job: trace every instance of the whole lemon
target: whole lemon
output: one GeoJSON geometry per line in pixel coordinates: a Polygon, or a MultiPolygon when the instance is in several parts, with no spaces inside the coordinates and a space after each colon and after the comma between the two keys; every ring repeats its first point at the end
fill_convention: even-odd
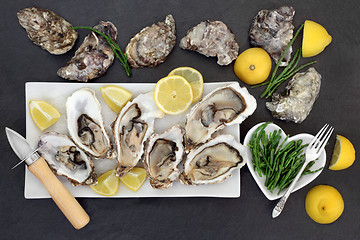
{"type": "Polygon", "coordinates": [[[334,187],[327,185],[318,185],[309,190],[306,196],[305,203],[305,208],[307,213],[311,219],[318,223],[323,224],[328,224],[333,222],[337,220],[341,215],[344,209],[344,203],[343,199],[341,195],[334,187]]]}
{"type": "Polygon", "coordinates": [[[234,71],[238,78],[242,81],[247,84],[252,85],[258,84],[264,82],[268,77],[270,73],[272,65],[271,59],[269,55],[265,50],[261,48],[256,47],[252,48],[246,50],[239,55],[236,60],[234,66],[234,71]]]}
{"type": "Polygon", "coordinates": [[[302,56],[305,57],[312,57],[317,55],[322,52],[325,48],[327,46],[331,43],[332,39],[332,37],[331,37],[323,26],[315,22],[308,20],[306,20],[304,24],[303,36],[302,47],[302,56]]]}

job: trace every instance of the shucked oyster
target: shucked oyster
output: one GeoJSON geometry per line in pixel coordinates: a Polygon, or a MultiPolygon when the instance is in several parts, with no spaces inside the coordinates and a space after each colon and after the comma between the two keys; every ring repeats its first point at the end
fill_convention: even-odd
{"type": "Polygon", "coordinates": [[[28,36],[33,43],[41,47],[51,53],[57,55],[65,53],[70,50],[73,46],[78,36],[77,32],[69,29],[73,26],[61,17],[50,10],[42,9],[34,7],[31,7],[18,11],[17,16],[21,25],[27,32],[28,36]]]}
{"type": "MultiPolygon", "coordinates": [[[[114,59],[114,53],[110,46],[102,36],[100,36],[93,32],[91,32],[85,39],[79,48],[75,53],[75,56],[63,67],[57,71],[57,75],[68,80],[75,80],[83,82],[102,76],[112,64],[114,59]]],[[[110,22],[105,22],[101,21],[98,25],[93,28],[107,35],[109,34],[113,41],[116,41],[117,34],[117,30],[114,24],[110,22]]]]}
{"type": "Polygon", "coordinates": [[[245,165],[246,161],[246,151],[244,146],[234,139],[233,135],[220,135],[215,138],[202,145],[201,146],[190,151],[184,162],[183,171],[180,177],[181,182],[187,185],[191,185],[210,184],[222,182],[227,178],[230,177],[233,170],[238,169],[245,165]]]}
{"type": "MultiPolygon", "coordinates": [[[[252,26],[250,30],[250,41],[252,45],[261,47],[267,51],[276,63],[279,60],[287,45],[293,37],[293,31],[294,27],[292,22],[295,12],[293,8],[287,6],[283,6],[278,9],[272,10],[261,10],[254,19],[252,26]]],[[[289,62],[291,57],[292,47],[290,47],[279,66],[287,66],[289,62]]]]}
{"type": "Polygon", "coordinates": [[[202,22],[188,31],[185,37],[182,38],[179,45],[181,48],[196,51],[208,57],[217,57],[218,59],[217,63],[220,65],[227,65],[237,58],[239,50],[239,46],[235,39],[234,35],[231,31],[223,22],[219,21],[211,21],[207,20],[202,22]]]}
{"type": "Polygon", "coordinates": [[[117,157],[118,165],[116,169],[117,175],[121,177],[129,172],[134,167],[135,167],[144,154],[144,143],[154,131],[154,122],[155,118],[162,118],[164,115],[155,104],[153,96],[153,92],[148,92],[150,93],[138,95],[132,102],[129,102],[123,107],[115,121],[112,125],[117,151],[117,157]]]}
{"type": "Polygon", "coordinates": [[[165,61],[167,57],[170,53],[175,45],[176,39],[175,21],[172,15],[168,14],[164,22],[159,22],[143,29],[131,39],[125,50],[126,55],[127,54],[129,62],[132,68],[147,67],[154,67],[161,63],[165,61]]]}
{"type": "Polygon", "coordinates": [[[94,172],[94,166],[92,160],[80,149],[65,135],[59,134],[54,132],[50,132],[41,136],[38,145],[42,147],[38,151],[42,157],[46,160],[48,164],[54,173],[58,175],[64,176],[74,185],[85,185],[94,184],[96,181],[96,175],[94,172]]]}
{"type": "Polygon", "coordinates": [[[186,135],[185,133],[186,147],[187,152],[192,147],[208,140],[213,133],[229,125],[239,124],[254,112],[257,106],[255,98],[251,95],[245,87],[241,88],[238,83],[232,83],[214,90],[206,96],[192,108],[187,116],[185,127],[186,135]]]}
{"type": "Polygon", "coordinates": [[[306,72],[298,73],[291,79],[286,87],[286,95],[284,96],[275,93],[272,98],[272,101],[266,103],[266,107],[270,110],[272,114],[275,118],[283,120],[292,121],[296,123],[300,123],[306,119],[310,112],[314,103],[317,98],[319,94],[321,83],[321,75],[313,68],[309,68],[306,72]]]}
{"type": "Polygon", "coordinates": [[[175,126],[161,134],[153,134],[147,142],[144,155],[144,162],[145,168],[148,174],[151,186],[155,189],[166,189],[173,185],[172,184],[179,176],[180,172],[177,166],[182,160],[184,154],[183,137],[184,133],[183,129],[179,126],[175,126]]]}
{"type": "Polygon", "coordinates": [[[90,155],[96,158],[114,158],[112,144],[108,135],[105,129],[103,118],[101,114],[101,106],[95,95],[95,92],[91,89],[87,88],[83,88],[76,91],[67,99],[66,106],[68,131],[71,137],[77,146],[90,155]]]}

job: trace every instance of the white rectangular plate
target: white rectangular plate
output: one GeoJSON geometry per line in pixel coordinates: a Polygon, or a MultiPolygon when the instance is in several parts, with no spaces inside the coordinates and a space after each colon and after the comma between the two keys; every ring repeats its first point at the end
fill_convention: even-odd
{"type": "MultiPolygon", "coordinates": [[[[32,82],[25,85],[26,98],[26,138],[33,148],[36,147],[39,137],[43,133],[36,126],[31,118],[28,107],[30,100],[43,100],[49,103],[55,107],[60,111],[61,116],[58,122],[45,131],[55,131],[60,133],[67,134],[65,103],[68,97],[76,90],[85,87],[93,89],[102,107],[102,112],[107,130],[109,134],[111,133],[110,124],[115,120],[116,116],[105,103],[101,97],[100,88],[107,85],[114,85],[119,86],[131,92],[135,98],[139,93],[145,93],[154,90],[155,84],[149,83],[123,83],[119,84],[113,83],[40,83],[32,82]]],[[[184,185],[179,182],[174,182],[173,186],[166,190],[153,190],[147,179],[141,188],[136,193],[128,189],[120,182],[119,191],[113,198],[163,197],[214,197],[235,198],[240,196],[240,170],[233,172],[232,177],[227,179],[223,183],[198,186],[190,186],[184,185]]],[[[25,175],[25,198],[31,199],[36,198],[51,198],[46,190],[38,180],[26,168],[25,175]]],[[[155,132],[160,133],[177,124],[184,126],[186,113],[174,116],[166,115],[164,118],[155,120],[155,132]]],[[[92,191],[89,186],[80,186],[74,187],[63,177],[58,177],[75,197],[83,197],[100,198],[105,197],[92,191]]],[[[100,174],[116,166],[116,160],[100,160],[94,160],[96,172],[100,174]]],[[[234,125],[226,128],[223,132],[231,134],[239,141],[240,130],[238,125],[234,125]]],[[[204,95],[216,88],[228,84],[224,82],[219,83],[205,83],[204,88],[204,95]]]]}

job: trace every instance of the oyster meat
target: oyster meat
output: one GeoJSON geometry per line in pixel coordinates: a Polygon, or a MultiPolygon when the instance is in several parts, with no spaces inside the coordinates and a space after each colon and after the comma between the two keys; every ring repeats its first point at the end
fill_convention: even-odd
{"type": "Polygon", "coordinates": [[[162,118],[165,114],[159,110],[154,101],[153,92],[148,92],[150,93],[138,95],[132,102],[129,102],[123,107],[118,116],[112,125],[117,152],[117,157],[118,165],[116,169],[117,175],[121,177],[128,173],[133,167],[135,167],[144,154],[144,143],[154,131],[154,124],[155,118],[162,118]]]}
{"type": "Polygon", "coordinates": [[[237,58],[239,51],[239,46],[235,39],[235,37],[231,30],[224,23],[220,21],[211,21],[207,20],[200,23],[188,31],[185,37],[182,38],[179,45],[182,49],[186,49],[198,52],[208,57],[217,57],[218,59],[217,63],[220,65],[227,65],[237,58]]]}
{"type": "Polygon", "coordinates": [[[29,38],[33,43],[41,47],[49,52],[49,53],[57,55],[65,53],[70,50],[73,46],[78,36],[77,32],[69,29],[73,26],[57,14],[49,10],[39,8],[35,7],[30,7],[19,11],[17,15],[20,25],[26,30],[29,38]]]}
{"type": "Polygon", "coordinates": [[[275,92],[273,96],[271,102],[267,102],[266,106],[275,118],[288,121],[292,121],[296,123],[300,123],[306,119],[312,109],[313,105],[319,94],[321,83],[321,75],[313,68],[309,68],[306,72],[298,73],[291,79],[286,87],[286,95],[283,96],[275,92]]]}
{"type": "Polygon", "coordinates": [[[186,149],[187,151],[194,146],[203,143],[209,139],[213,133],[229,125],[239,124],[254,112],[257,106],[255,98],[249,94],[248,90],[244,87],[241,88],[237,82],[236,83],[232,83],[216,89],[207,95],[191,109],[187,117],[185,125],[185,135],[186,149]]]}
{"type": "MultiPolygon", "coordinates": [[[[75,55],[64,67],[60,68],[57,72],[58,76],[68,80],[74,80],[82,82],[86,82],[89,80],[102,76],[112,64],[114,59],[114,53],[110,46],[104,38],[100,36],[93,32],[91,32],[85,39],[79,48],[75,53],[75,55]]],[[[111,37],[113,41],[116,41],[117,34],[117,30],[114,24],[110,22],[105,22],[101,21],[98,25],[93,28],[111,37]]]]}
{"type": "Polygon", "coordinates": [[[187,185],[191,185],[210,184],[219,183],[230,177],[233,170],[238,169],[245,165],[246,161],[246,151],[244,146],[234,139],[233,135],[220,135],[197,148],[191,150],[184,161],[183,171],[180,177],[181,182],[187,185]]]}
{"type": "Polygon", "coordinates": [[[149,177],[150,185],[155,189],[166,189],[172,186],[173,182],[178,179],[180,172],[177,166],[182,160],[184,154],[183,137],[184,133],[183,129],[179,126],[175,126],[161,134],[153,134],[149,139],[146,144],[144,156],[144,165],[149,177]]]}
{"type": "Polygon", "coordinates": [[[38,151],[41,156],[45,159],[52,170],[56,175],[65,176],[74,186],[79,185],[88,185],[96,183],[96,175],[94,172],[94,168],[93,161],[80,149],[65,135],[60,134],[55,132],[48,132],[41,136],[38,145],[42,147],[38,151]]]}
{"type": "MultiPolygon", "coordinates": [[[[268,52],[275,62],[278,62],[287,45],[293,37],[293,31],[294,27],[292,23],[295,11],[292,7],[284,6],[274,10],[262,10],[254,17],[252,25],[250,31],[250,43],[255,46],[258,46],[264,49],[268,52]]],[[[287,66],[291,58],[292,49],[291,45],[289,49],[286,53],[280,65],[281,66],[287,66]]]]}
{"type": "Polygon", "coordinates": [[[127,54],[129,63],[133,68],[146,67],[154,67],[165,61],[167,57],[170,53],[175,45],[176,39],[175,21],[172,15],[168,14],[163,22],[159,22],[143,29],[131,39],[125,50],[126,55],[127,54]]]}
{"type": "Polygon", "coordinates": [[[95,92],[91,89],[87,88],[83,88],[76,91],[67,99],[66,106],[68,131],[72,139],[78,147],[88,154],[96,158],[113,158],[115,157],[111,141],[105,129],[103,118],[101,114],[101,106],[95,95],[95,92]]]}

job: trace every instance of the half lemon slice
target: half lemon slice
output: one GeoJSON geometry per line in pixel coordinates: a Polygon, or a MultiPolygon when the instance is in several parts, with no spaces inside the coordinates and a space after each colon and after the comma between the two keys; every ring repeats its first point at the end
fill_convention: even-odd
{"type": "Polygon", "coordinates": [[[340,135],[337,135],[333,153],[332,158],[330,161],[329,169],[332,170],[340,170],[345,169],[349,167],[354,163],[355,159],[355,150],[351,142],[346,138],[340,135]]]}
{"type": "Polygon", "coordinates": [[[31,117],[33,120],[36,126],[42,131],[46,129],[58,121],[60,117],[60,112],[54,107],[48,103],[44,101],[40,100],[31,100],[29,104],[29,108],[31,117]]]}

